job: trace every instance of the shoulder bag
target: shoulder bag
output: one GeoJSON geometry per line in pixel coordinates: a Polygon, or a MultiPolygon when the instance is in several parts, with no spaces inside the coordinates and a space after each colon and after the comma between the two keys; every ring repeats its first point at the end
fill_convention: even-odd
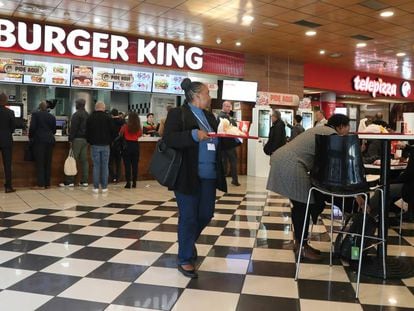
{"type": "Polygon", "coordinates": [[[76,176],[77,174],[77,170],[76,161],[74,157],[72,147],[69,152],[68,156],[65,161],[64,166],[64,174],[67,176],[76,176]]]}

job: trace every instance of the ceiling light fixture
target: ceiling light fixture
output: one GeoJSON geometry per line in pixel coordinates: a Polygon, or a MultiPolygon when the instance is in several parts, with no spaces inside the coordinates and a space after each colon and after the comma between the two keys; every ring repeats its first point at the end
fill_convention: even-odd
{"type": "Polygon", "coordinates": [[[241,46],[241,43],[242,42],[238,41],[234,44],[237,46],[241,46]]]}
{"type": "Polygon", "coordinates": [[[360,62],[363,63],[365,62],[365,59],[360,59],[360,62]]]}
{"type": "Polygon", "coordinates": [[[154,33],[155,32],[155,28],[152,26],[148,26],[147,29],[149,32],[154,33]]]}
{"type": "Polygon", "coordinates": [[[250,15],[245,15],[242,17],[242,21],[245,23],[251,23],[254,19],[254,17],[250,15]]]}
{"type": "Polygon", "coordinates": [[[203,37],[199,34],[197,34],[197,36],[196,34],[194,38],[197,40],[201,40],[202,38],[203,37]]]}
{"type": "Polygon", "coordinates": [[[362,42],[358,43],[357,42],[356,47],[359,48],[366,47],[368,45],[366,43],[362,42]]]}
{"type": "Polygon", "coordinates": [[[319,53],[320,55],[324,55],[326,53],[325,50],[320,50],[319,53]]]}
{"type": "Polygon", "coordinates": [[[317,32],[313,30],[310,30],[305,33],[307,37],[308,36],[314,36],[318,33],[317,32]]]}
{"type": "Polygon", "coordinates": [[[402,52],[400,52],[396,54],[397,57],[401,57],[406,56],[406,53],[402,52]]]}
{"type": "Polygon", "coordinates": [[[95,23],[100,23],[101,22],[101,18],[97,17],[95,17],[94,20],[95,23]]]}
{"type": "Polygon", "coordinates": [[[216,38],[216,42],[219,46],[222,42],[222,39],[219,37],[216,38]]]}
{"type": "Polygon", "coordinates": [[[385,12],[381,12],[380,15],[382,17],[390,17],[394,15],[394,12],[392,11],[383,11],[385,12]]]}
{"type": "Polygon", "coordinates": [[[279,24],[269,21],[265,21],[267,22],[264,22],[261,24],[272,27],[276,27],[280,25],[279,24]]]}
{"type": "Polygon", "coordinates": [[[3,7],[4,5],[4,3],[0,1],[0,7],[3,7]]]}

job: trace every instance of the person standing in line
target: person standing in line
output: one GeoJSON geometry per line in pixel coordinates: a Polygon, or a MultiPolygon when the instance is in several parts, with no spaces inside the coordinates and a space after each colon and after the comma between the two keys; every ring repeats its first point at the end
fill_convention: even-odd
{"type": "Polygon", "coordinates": [[[319,110],[315,112],[315,120],[314,127],[322,126],[326,125],[328,121],[326,119],[323,111],[321,110],[319,110]]]}
{"type": "Polygon", "coordinates": [[[301,124],[302,120],[302,116],[298,115],[296,115],[294,116],[293,125],[289,124],[286,125],[291,129],[291,133],[290,140],[291,141],[300,134],[304,132],[305,130],[301,124]]]}
{"type": "Polygon", "coordinates": [[[216,132],[218,125],[215,116],[207,110],[211,100],[207,86],[200,82],[193,82],[186,77],[180,84],[185,93],[186,101],[181,107],[172,109],[167,117],[163,139],[166,145],[182,152],[182,164],[175,185],[168,189],[174,191],[179,211],[178,230],[178,269],[185,277],[198,278],[195,268],[195,262],[197,258],[197,250],[195,244],[201,233],[213,217],[214,213],[216,194],[216,188],[226,193],[227,187],[221,159],[221,150],[234,147],[237,143],[235,139],[215,138],[209,136],[207,132],[216,132]]]}
{"type": "Polygon", "coordinates": [[[285,124],[281,119],[281,115],[280,111],[276,110],[275,109],[272,115],[272,127],[270,128],[268,140],[263,149],[266,155],[270,155],[282,146],[286,144],[286,135],[285,124]]]}
{"type": "MultiPolygon", "coordinates": [[[[69,142],[73,152],[74,157],[80,164],[82,171],[82,175],[79,186],[83,187],[88,187],[89,173],[89,165],[87,156],[88,148],[88,143],[86,139],[86,126],[87,120],[89,116],[85,109],[85,103],[86,103],[84,99],[79,98],[75,102],[76,108],[76,112],[72,115],[71,120],[69,131],[69,142]]],[[[75,182],[75,176],[65,176],[65,182],[58,185],[64,188],[64,186],[73,187],[75,182]]]]}
{"type": "Polygon", "coordinates": [[[55,142],[54,134],[56,133],[56,119],[48,110],[48,105],[46,101],[42,101],[39,106],[39,111],[33,113],[31,119],[29,131],[29,137],[33,142],[33,151],[36,165],[37,175],[37,186],[33,189],[46,189],[50,187],[51,171],[53,149],[55,142]]]}
{"type": "Polygon", "coordinates": [[[108,186],[108,177],[109,173],[108,167],[110,150],[110,146],[117,133],[115,129],[111,118],[105,111],[105,105],[103,101],[98,101],[95,105],[95,111],[91,114],[87,120],[86,129],[87,142],[91,145],[91,156],[93,164],[93,185],[94,187],[93,192],[98,194],[100,185],[104,194],[108,191],[107,184],[108,186]]]}
{"type": "Polygon", "coordinates": [[[5,178],[5,193],[11,193],[16,191],[12,186],[12,150],[13,142],[12,135],[15,129],[15,117],[13,111],[5,107],[8,102],[8,98],[6,94],[2,93],[0,96],[0,151],[1,149],[5,178]]]}
{"type": "MultiPolygon", "coordinates": [[[[121,154],[118,149],[113,147],[113,142],[112,142],[110,150],[109,165],[109,177],[112,182],[117,183],[119,180],[121,176],[121,158],[122,158],[121,154]]],[[[121,128],[125,123],[124,119],[121,117],[117,109],[112,109],[111,112],[112,120],[114,128],[118,134],[121,128]]]]}
{"type": "MultiPolygon", "coordinates": [[[[228,167],[227,165],[230,161],[230,171],[232,179],[231,184],[235,186],[241,186],[238,180],[237,167],[237,155],[236,148],[230,148],[232,149],[223,150],[222,155],[223,166],[226,176],[228,172],[228,167]]],[[[220,118],[227,119],[233,126],[237,126],[236,122],[230,115],[232,108],[232,103],[229,101],[224,101],[222,105],[222,111],[218,115],[217,120],[220,124],[220,118]]]]}
{"type": "Polygon", "coordinates": [[[123,158],[125,170],[126,183],[125,188],[136,188],[136,184],[138,176],[139,149],[139,144],[138,140],[142,135],[140,120],[138,114],[134,112],[130,112],[128,115],[128,120],[126,124],[122,126],[120,130],[120,134],[123,135],[126,142],[126,147],[127,147],[122,156],[123,158]]]}

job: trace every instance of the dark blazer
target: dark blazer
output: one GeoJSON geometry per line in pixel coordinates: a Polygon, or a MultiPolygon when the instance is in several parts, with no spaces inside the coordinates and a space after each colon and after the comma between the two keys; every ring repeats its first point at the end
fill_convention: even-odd
{"type": "Polygon", "coordinates": [[[88,143],[92,145],[96,145],[103,146],[110,145],[116,136],[118,135],[111,117],[106,113],[102,111],[94,111],[87,120],[86,127],[86,135],[88,143]]]}
{"type": "Polygon", "coordinates": [[[37,111],[32,114],[30,123],[29,134],[29,138],[33,140],[34,143],[47,143],[51,144],[55,143],[55,139],[54,135],[56,132],[56,119],[53,115],[46,111],[37,111]]]}
{"type": "MultiPolygon", "coordinates": [[[[191,132],[194,129],[199,129],[198,123],[193,114],[189,105],[185,103],[182,107],[171,109],[168,114],[166,121],[163,139],[168,146],[182,151],[182,164],[175,186],[168,190],[174,190],[186,194],[194,194],[198,192],[200,187],[200,180],[198,174],[198,169],[199,147],[198,143],[193,140],[191,132]]],[[[217,189],[226,192],[227,186],[222,165],[221,156],[221,150],[231,148],[237,145],[231,141],[220,139],[216,152],[217,189]]],[[[207,111],[203,111],[211,127],[216,131],[218,124],[213,114],[207,111]]]]}
{"type": "Polygon", "coordinates": [[[407,167],[403,172],[398,178],[397,181],[403,183],[402,192],[402,197],[404,201],[410,204],[414,204],[414,190],[413,192],[414,186],[414,147],[410,147],[409,152],[410,153],[407,167]]]}
{"type": "Polygon", "coordinates": [[[12,133],[14,132],[15,128],[15,123],[14,112],[11,110],[5,107],[0,105],[0,148],[7,148],[11,147],[13,142],[12,137],[12,133]]]}
{"type": "Polygon", "coordinates": [[[263,149],[266,155],[270,155],[275,151],[282,146],[286,144],[286,133],[284,121],[280,120],[275,121],[270,129],[269,136],[269,138],[263,149]]]}

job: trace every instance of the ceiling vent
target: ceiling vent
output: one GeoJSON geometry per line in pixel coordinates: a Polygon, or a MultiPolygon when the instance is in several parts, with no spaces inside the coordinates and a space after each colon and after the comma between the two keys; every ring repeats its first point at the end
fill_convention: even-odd
{"type": "Polygon", "coordinates": [[[366,35],[357,34],[359,35],[355,35],[351,36],[351,38],[362,41],[368,41],[373,39],[372,37],[364,36],[366,35]]]}
{"type": "Polygon", "coordinates": [[[385,9],[391,6],[389,5],[376,0],[368,0],[366,1],[361,2],[358,4],[367,8],[369,8],[377,11],[385,9]]]}
{"type": "Polygon", "coordinates": [[[304,20],[300,20],[295,22],[294,23],[294,24],[309,28],[316,28],[322,26],[321,24],[316,23],[304,20]]]}

